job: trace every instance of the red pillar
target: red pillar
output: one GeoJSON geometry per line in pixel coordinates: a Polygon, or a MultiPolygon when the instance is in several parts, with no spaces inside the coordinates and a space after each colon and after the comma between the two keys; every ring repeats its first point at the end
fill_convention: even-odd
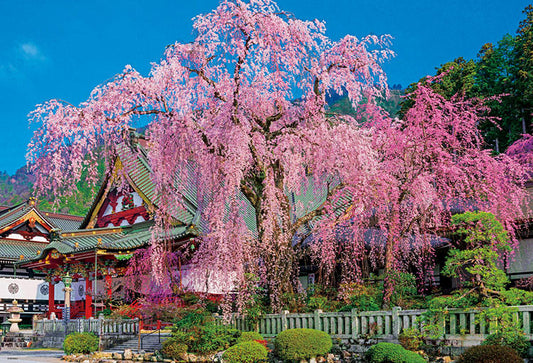
{"type": "Polygon", "coordinates": [[[108,275],[105,276],[105,284],[107,288],[107,294],[110,299],[112,295],[112,276],[108,274],[108,275]]]}
{"type": "Polygon", "coordinates": [[[89,276],[86,276],[85,285],[85,293],[86,291],[85,300],[85,318],[87,319],[92,317],[92,282],[89,278],[89,276]]]}
{"type": "Polygon", "coordinates": [[[54,284],[51,283],[53,282],[49,282],[49,288],[48,295],[49,293],[48,304],[48,317],[50,317],[51,313],[55,311],[55,303],[54,305],[55,297],[55,288],[54,284]]]}

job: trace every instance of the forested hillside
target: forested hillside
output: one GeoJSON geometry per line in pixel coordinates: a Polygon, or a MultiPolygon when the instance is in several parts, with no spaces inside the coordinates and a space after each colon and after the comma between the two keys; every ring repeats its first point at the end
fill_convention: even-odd
{"type": "MultiPolygon", "coordinates": [[[[0,172],[0,205],[5,206],[13,206],[35,196],[33,189],[33,185],[35,178],[33,175],[27,172],[27,167],[25,166],[18,169],[14,175],[10,175],[5,172],[0,172]]],[[[57,200],[51,196],[47,196],[38,198],[38,202],[40,210],[45,210],[84,216],[91,204],[95,193],[97,192],[97,188],[89,188],[82,180],[77,184],[78,192],[75,197],[63,198],[57,200]]],[[[100,175],[103,175],[103,166],[99,165],[100,175]]]]}
{"type": "MultiPolygon", "coordinates": [[[[487,100],[487,104],[491,109],[490,116],[494,117],[494,122],[486,122],[479,126],[484,133],[488,146],[499,152],[503,152],[515,141],[521,138],[523,134],[531,134],[533,118],[533,5],[528,5],[523,12],[525,17],[518,26],[516,35],[505,34],[496,44],[488,43],[481,46],[476,59],[466,59],[459,57],[438,67],[436,73],[436,78],[431,86],[437,92],[448,99],[457,94],[462,95],[468,98],[475,97],[487,100]]],[[[402,104],[402,113],[412,105],[408,99],[402,104]]],[[[407,89],[407,93],[417,88],[417,83],[413,83],[407,89]]]]}

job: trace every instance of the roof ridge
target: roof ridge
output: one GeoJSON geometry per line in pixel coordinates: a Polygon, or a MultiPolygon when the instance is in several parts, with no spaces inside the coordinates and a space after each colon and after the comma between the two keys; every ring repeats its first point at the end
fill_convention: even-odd
{"type": "Polygon", "coordinates": [[[58,213],[50,211],[42,210],[40,211],[45,214],[45,216],[54,218],[58,218],[65,217],[65,219],[69,220],[82,221],[84,220],[84,217],[70,214],[66,213],[58,213]]]}

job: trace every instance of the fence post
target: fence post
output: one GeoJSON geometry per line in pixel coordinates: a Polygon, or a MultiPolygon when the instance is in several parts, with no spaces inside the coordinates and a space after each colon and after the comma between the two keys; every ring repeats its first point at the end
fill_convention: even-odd
{"type": "Polygon", "coordinates": [[[319,330],[321,330],[321,322],[320,315],[321,315],[323,311],[320,309],[318,309],[314,311],[314,329],[319,330]]]}
{"type": "Polygon", "coordinates": [[[528,310],[522,312],[523,326],[523,330],[525,334],[529,336],[531,333],[530,328],[531,330],[530,323],[530,311],[526,311],[528,310]]]}
{"type": "Polygon", "coordinates": [[[287,313],[288,315],[289,311],[285,310],[284,310],[281,315],[282,323],[282,331],[284,331],[288,329],[287,313]]]}
{"type": "Polygon", "coordinates": [[[392,310],[392,333],[395,338],[398,338],[400,333],[401,327],[401,325],[399,313],[401,311],[401,307],[393,307],[392,310]]]}
{"type": "Polygon", "coordinates": [[[103,335],[104,331],[104,318],[103,314],[100,314],[98,318],[98,334],[99,336],[103,335]]]}
{"type": "Polygon", "coordinates": [[[352,339],[356,339],[358,336],[358,314],[356,309],[351,309],[351,316],[350,314],[351,320],[351,333],[352,339]]]}

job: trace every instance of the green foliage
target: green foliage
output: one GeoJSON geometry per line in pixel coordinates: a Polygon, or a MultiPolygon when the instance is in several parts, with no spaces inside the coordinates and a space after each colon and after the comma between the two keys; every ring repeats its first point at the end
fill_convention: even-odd
{"type": "Polygon", "coordinates": [[[227,349],[227,348],[235,343],[239,335],[239,331],[224,325],[216,325],[212,322],[210,322],[205,325],[196,327],[196,328],[189,331],[177,331],[173,332],[173,336],[177,342],[184,344],[188,347],[188,351],[196,353],[206,354],[227,349]]]}
{"type": "Polygon", "coordinates": [[[394,286],[394,293],[391,295],[389,303],[392,306],[399,306],[403,308],[407,308],[410,302],[417,294],[416,279],[414,275],[410,273],[395,271],[390,271],[384,278],[389,281],[390,286],[394,286]]]}
{"type": "Polygon", "coordinates": [[[174,322],[174,330],[188,331],[193,330],[199,326],[205,325],[206,323],[214,321],[210,313],[203,309],[196,308],[188,311],[187,310],[183,316],[178,316],[174,322]]]}
{"type": "Polygon", "coordinates": [[[405,329],[401,332],[398,339],[402,347],[406,349],[411,351],[415,351],[419,350],[423,342],[423,335],[418,328],[410,327],[412,328],[405,329]]]}
{"type": "Polygon", "coordinates": [[[63,343],[63,349],[66,355],[73,354],[88,354],[94,352],[98,350],[99,342],[99,338],[92,333],[83,332],[85,333],[72,333],[68,335],[65,339],[63,343]]]}
{"type": "Polygon", "coordinates": [[[482,212],[467,212],[454,215],[451,222],[455,229],[454,235],[460,239],[459,248],[451,248],[443,270],[443,274],[452,277],[461,279],[465,287],[475,290],[482,296],[487,297],[504,289],[505,285],[509,282],[505,273],[498,265],[498,252],[507,252],[511,250],[508,233],[492,213],[482,212]]]}
{"type": "MultiPolygon", "coordinates": [[[[403,94],[403,90],[393,89],[389,89],[389,97],[381,97],[376,100],[378,105],[384,109],[387,113],[393,117],[397,115],[400,109],[400,106],[403,94]]],[[[355,111],[351,102],[347,96],[334,100],[329,109],[329,113],[334,114],[349,115],[353,117],[361,116],[355,111]]],[[[364,99],[363,103],[366,101],[364,99]]]]}
{"type": "Polygon", "coordinates": [[[382,342],[372,346],[366,353],[365,357],[369,363],[425,363],[425,360],[418,354],[411,351],[407,350],[400,345],[391,343],[382,342]]]}
{"type": "Polygon", "coordinates": [[[328,353],[332,347],[332,338],[325,332],[313,329],[290,329],[280,332],[275,340],[275,350],[278,356],[285,360],[298,360],[307,359],[328,353]]]}
{"type": "Polygon", "coordinates": [[[350,311],[351,309],[355,309],[359,311],[376,311],[381,309],[381,305],[383,298],[383,289],[380,289],[379,286],[359,283],[350,283],[341,285],[340,292],[341,298],[349,304],[342,307],[339,311],[350,311]]]}
{"type": "Polygon", "coordinates": [[[467,309],[479,304],[479,300],[477,295],[464,294],[464,291],[460,290],[459,291],[455,291],[453,295],[434,297],[428,301],[426,311],[421,316],[421,321],[423,322],[422,333],[429,339],[437,339],[444,335],[444,326],[445,322],[449,321],[449,313],[448,309],[453,308],[467,309]]]}
{"type": "Polygon", "coordinates": [[[526,357],[530,344],[525,334],[521,331],[505,331],[503,332],[495,333],[488,336],[482,344],[483,345],[495,345],[506,346],[511,348],[517,352],[521,357],[526,357]]]}
{"type": "Polygon", "coordinates": [[[241,343],[247,341],[253,341],[258,340],[262,341],[265,339],[264,338],[260,333],[253,331],[251,332],[242,332],[240,336],[237,338],[236,343],[241,343]]]}
{"type": "Polygon", "coordinates": [[[267,309],[267,297],[266,290],[259,285],[259,277],[251,273],[244,273],[244,279],[237,288],[238,294],[243,300],[243,304],[241,307],[241,313],[244,314],[246,320],[249,325],[255,326],[259,320],[260,316],[268,312],[267,309]]]}
{"type": "Polygon", "coordinates": [[[192,352],[205,354],[226,349],[235,343],[240,334],[238,330],[225,325],[218,325],[209,312],[204,309],[197,308],[192,310],[187,311],[182,317],[175,320],[173,328],[173,337],[176,342],[187,346],[189,351],[192,352]]]}
{"type": "Polygon", "coordinates": [[[254,363],[264,361],[267,359],[268,352],[266,347],[261,344],[254,341],[244,341],[233,346],[227,349],[223,356],[224,361],[228,363],[254,363]]]}
{"type": "Polygon", "coordinates": [[[161,352],[165,358],[168,358],[176,361],[180,361],[184,358],[181,357],[186,353],[188,348],[186,344],[180,342],[180,340],[172,337],[163,342],[161,352]]]}
{"type": "Polygon", "coordinates": [[[501,298],[506,305],[516,306],[517,305],[533,305],[533,291],[525,291],[520,289],[514,288],[510,288],[509,290],[501,291],[501,298]]]}
{"type": "Polygon", "coordinates": [[[456,362],[459,363],[523,363],[523,359],[519,356],[517,352],[507,346],[493,345],[485,345],[481,346],[475,346],[468,349],[462,354],[456,362]]]}
{"type": "Polygon", "coordinates": [[[292,313],[301,312],[307,312],[307,295],[300,293],[284,293],[281,297],[282,304],[283,310],[287,310],[292,313]]]}

